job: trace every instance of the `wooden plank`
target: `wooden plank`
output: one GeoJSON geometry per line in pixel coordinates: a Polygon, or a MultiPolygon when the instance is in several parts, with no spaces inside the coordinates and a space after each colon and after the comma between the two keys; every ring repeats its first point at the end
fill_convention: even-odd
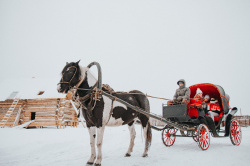
{"type": "Polygon", "coordinates": [[[49,107],[45,107],[39,106],[41,107],[25,107],[24,110],[54,110],[59,109],[55,106],[51,107],[53,106],[49,107]]]}
{"type": "Polygon", "coordinates": [[[26,105],[25,109],[26,107],[27,109],[32,108],[40,108],[43,109],[41,108],[46,109],[53,108],[57,108],[57,106],[55,105],[26,105]]]}
{"type": "Polygon", "coordinates": [[[56,120],[56,118],[54,117],[36,117],[35,120],[39,121],[39,120],[41,121],[46,120],[44,121],[51,120],[56,120]]]}
{"type": "Polygon", "coordinates": [[[58,120],[54,119],[35,119],[37,123],[38,122],[56,122],[58,120]]]}
{"type": "Polygon", "coordinates": [[[55,114],[42,114],[38,113],[37,112],[36,117],[57,117],[57,115],[55,114]]]}
{"type": "Polygon", "coordinates": [[[42,113],[52,114],[56,114],[57,111],[56,110],[52,111],[48,111],[38,110],[27,110],[29,111],[25,110],[24,109],[25,113],[24,111],[25,116],[28,115],[32,114],[31,113],[31,112],[42,113]]]}
{"type": "Polygon", "coordinates": [[[57,126],[57,123],[55,122],[35,122],[37,121],[33,122],[33,123],[28,126],[30,127],[43,126],[57,126]]]}
{"type": "MultiPolygon", "coordinates": [[[[7,109],[5,108],[10,108],[12,106],[10,105],[0,105],[0,108],[7,109]]],[[[21,107],[22,105],[22,103],[18,104],[17,103],[16,107],[21,107]]]]}

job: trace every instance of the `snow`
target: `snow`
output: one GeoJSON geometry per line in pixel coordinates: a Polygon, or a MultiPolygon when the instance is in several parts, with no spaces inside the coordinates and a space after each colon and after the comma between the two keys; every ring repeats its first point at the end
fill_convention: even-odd
{"type": "MultiPolygon", "coordinates": [[[[175,144],[171,147],[167,147],[162,143],[161,136],[161,132],[153,130],[152,132],[153,136],[152,144],[149,153],[149,157],[145,158],[141,157],[143,152],[144,144],[142,136],[142,130],[140,126],[136,125],[137,136],[135,140],[134,152],[132,152],[132,157],[124,157],[129,144],[129,132],[127,126],[113,127],[107,127],[105,131],[103,149],[103,159],[102,164],[103,166],[107,165],[111,166],[115,165],[150,166],[155,165],[159,166],[172,165],[176,165],[180,166],[184,165],[201,166],[199,165],[212,166],[217,166],[246,165],[250,162],[249,153],[250,155],[250,128],[242,128],[243,138],[240,146],[234,146],[232,145],[229,137],[223,138],[211,138],[211,143],[209,149],[206,151],[202,151],[194,140],[190,138],[177,137],[175,144]]],[[[50,165],[57,166],[80,165],[85,165],[90,155],[89,135],[87,129],[82,127],[74,128],[69,127],[65,129],[22,129],[6,128],[0,129],[0,165],[9,166],[28,166],[33,165],[37,166],[50,165]]]]}
{"type": "Polygon", "coordinates": [[[26,127],[30,124],[36,120],[32,120],[28,122],[21,125],[14,127],[18,129],[26,127]]]}

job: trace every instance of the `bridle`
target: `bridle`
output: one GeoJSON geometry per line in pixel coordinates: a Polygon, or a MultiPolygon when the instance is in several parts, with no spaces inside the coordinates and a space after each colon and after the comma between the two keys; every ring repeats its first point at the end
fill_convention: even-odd
{"type": "MultiPolygon", "coordinates": [[[[60,84],[68,84],[70,89],[72,86],[71,87],[71,82],[74,78],[77,72],[77,67],[73,66],[69,66],[71,67],[68,67],[66,71],[64,72],[62,74],[62,78],[61,79],[62,81],[57,84],[57,85],[60,84]],[[63,75],[64,77],[65,72],[69,70],[72,68],[75,68],[75,71],[73,75],[69,81],[68,82],[63,80],[63,75]]],[[[85,73],[85,78],[83,80],[79,80],[79,81],[76,86],[77,87],[85,80],[86,76],[86,75],[85,73]]]]}

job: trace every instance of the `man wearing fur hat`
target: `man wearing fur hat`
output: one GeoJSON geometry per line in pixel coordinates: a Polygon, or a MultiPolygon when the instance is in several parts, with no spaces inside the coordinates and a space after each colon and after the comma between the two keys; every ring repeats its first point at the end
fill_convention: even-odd
{"type": "Polygon", "coordinates": [[[167,105],[170,105],[174,103],[188,104],[190,100],[190,90],[187,86],[186,88],[186,83],[184,79],[180,79],[177,83],[178,86],[179,84],[179,87],[176,91],[172,101],[170,101],[172,100],[168,101],[167,105]]]}

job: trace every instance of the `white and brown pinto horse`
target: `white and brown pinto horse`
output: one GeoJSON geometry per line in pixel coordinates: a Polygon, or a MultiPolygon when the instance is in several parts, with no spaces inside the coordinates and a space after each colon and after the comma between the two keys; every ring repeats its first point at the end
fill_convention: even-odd
{"type": "MultiPolygon", "coordinates": [[[[62,78],[58,86],[58,92],[63,93],[67,93],[71,90],[75,88],[77,97],[81,103],[82,112],[86,122],[90,137],[91,155],[87,163],[89,165],[95,164],[97,166],[101,165],[102,157],[102,147],[104,130],[106,126],[116,126],[127,125],[130,132],[130,144],[128,150],[125,155],[127,157],[131,156],[131,152],[133,151],[134,141],[136,134],[134,125],[135,121],[139,119],[142,125],[144,134],[145,142],[145,148],[142,156],[144,157],[148,156],[148,152],[152,137],[151,130],[150,122],[148,117],[133,110],[129,108],[125,105],[117,101],[112,100],[108,97],[101,95],[98,100],[93,101],[92,96],[88,94],[92,92],[88,89],[93,89],[96,85],[97,80],[90,72],[88,67],[83,67],[79,66],[79,61],[77,62],[67,63],[62,72],[62,78]],[[96,151],[95,145],[97,148],[97,154],[96,151]]],[[[150,111],[149,101],[145,95],[139,91],[135,90],[128,93],[123,92],[113,92],[112,95],[117,97],[133,105],[141,108],[148,112],[150,111]]]]}

